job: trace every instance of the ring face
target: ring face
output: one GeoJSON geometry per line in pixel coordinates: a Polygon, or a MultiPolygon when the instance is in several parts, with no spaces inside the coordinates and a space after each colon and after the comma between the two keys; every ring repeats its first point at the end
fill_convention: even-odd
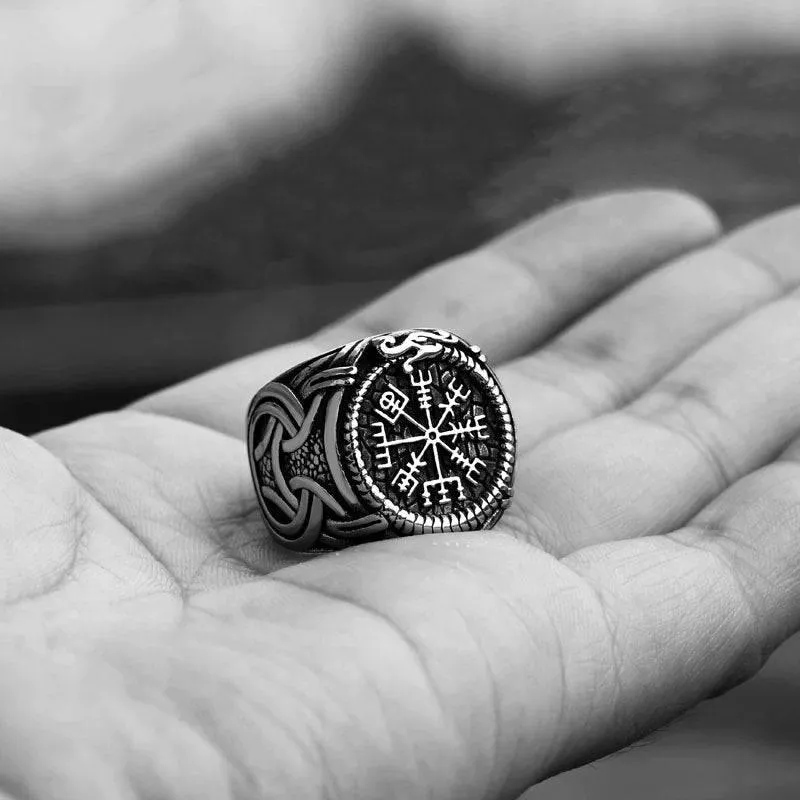
{"type": "Polygon", "coordinates": [[[509,407],[498,382],[479,350],[449,332],[433,329],[418,329],[385,334],[355,342],[294,368],[263,388],[254,399],[248,415],[248,440],[251,470],[266,524],[277,541],[296,550],[324,550],[400,535],[491,528],[511,499],[515,453],[514,429],[509,407]]]}
{"type": "Polygon", "coordinates": [[[513,430],[508,407],[495,377],[483,365],[477,352],[459,347],[457,342],[444,342],[438,357],[412,362],[398,357],[375,367],[361,383],[348,410],[346,424],[346,446],[353,456],[349,461],[351,479],[363,482],[369,493],[370,503],[403,533],[474,529],[488,522],[498,510],[508,487],[507,476],[513,466],[513,430]]]}

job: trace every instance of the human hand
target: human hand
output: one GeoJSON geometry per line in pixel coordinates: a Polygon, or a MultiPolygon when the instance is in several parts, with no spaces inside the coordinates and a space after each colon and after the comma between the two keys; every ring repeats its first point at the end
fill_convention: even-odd
{"type": "Polygon", "coordinates": [[[126,410],[87,419],[29,440],[7,431],[2,435],[0,563],[0,794],[35,798],[144,797],[512,798],[545,777],[617,748],[752,674],[800,622],[800,472],[800,322],[796,299],[799,214],[789,211],[704,248],[718,232],[706,209],[682,195],[647,192],[603,197],[558,209],[497,242],[426,272],[361,312],[310,339],[268,350],[157,394],[126,410]],[[515,500],[498,527],[489,533],[419,536],[367,545],[334,555],[308,557],[280,550],[264,534],[242,440],[245,405],[262,382],[321,349],[377,330],[422,325],[444,326],[484,346],[502,381],[517,421],[519,453],[515,500]]]}
{"type": "Polygon", "coordinates": [[[354,88],[390,39],[412,29],[422,31],[471,72],[533,92],[549,91],[568,82],[630,64],[707,58],[729,50],[796,49],[800,41],[800,5],[790,0],[672,0],[655,4],[626,0],[544,2],[532,0],[244,0],[174,2],[130,0],[31,0],[0,5],[0,239],[61,245],[157,223],[182,207],[192,195],[329,123],[345,106],[354,88]]]}

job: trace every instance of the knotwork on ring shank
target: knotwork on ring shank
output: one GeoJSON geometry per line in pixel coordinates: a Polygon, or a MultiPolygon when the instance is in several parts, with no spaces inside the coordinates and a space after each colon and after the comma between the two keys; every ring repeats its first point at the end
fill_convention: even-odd
{"type": "Polygon", "coordinates": [[[267,527],[277,542],[297,551],[323,551],[380,539],[414,534],[485,529],[494,526],[511,500],[515,454],[515,434],[509,407],[498,382],[480,350],[451,333],[437,329],[416,329],[388,333],[352,342],[294,367],[263,387],[251,401],[247,424],[248,450],[253,482],[267,527]]]}

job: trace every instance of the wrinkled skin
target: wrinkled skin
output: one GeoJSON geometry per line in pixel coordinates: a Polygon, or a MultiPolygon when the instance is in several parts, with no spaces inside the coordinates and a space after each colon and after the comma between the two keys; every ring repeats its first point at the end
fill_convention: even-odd
{"type": "Polygon", "coordinates": [[[433,268],[352,317],[310,339],[266,351],[143,400],[135,406],[26,439],[4,431],[0,448],[0,790],[9,798],[348,798],[512,798],[542,778],[613,750],[751,675],[800,622],[800,470],[800,321],[797,300],[800,215],[790,211],[715,242],[718,226],[707,208],[680,194],[645,192],[602,197],[558,209],[478,251],[433,268]],[[484,347],[505,387],[519,427],[517,498],[496,530],[487,533],[411,537],[314,558],[279,551],[263,535],[242,439],[245,406],[258,386],[299,359],[366,332],[424,325],[447,327],[484,347]]]}

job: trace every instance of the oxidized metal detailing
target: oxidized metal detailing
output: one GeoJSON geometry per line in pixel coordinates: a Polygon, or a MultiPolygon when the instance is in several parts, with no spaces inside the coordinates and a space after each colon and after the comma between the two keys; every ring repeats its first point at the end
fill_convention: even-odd
{"type": "Polygon", "coordinates": [[[248,445],[252,475],[267,526],[278,541],[295,550],[326,550],[401,535],[491,528],[511,499],[515,450],[513,421],[501,388],[480,351],[445,330],[419,329],[385,334],[354,342],[301,364],[265,386],[252,400],[248,416],[248,445]]]}

